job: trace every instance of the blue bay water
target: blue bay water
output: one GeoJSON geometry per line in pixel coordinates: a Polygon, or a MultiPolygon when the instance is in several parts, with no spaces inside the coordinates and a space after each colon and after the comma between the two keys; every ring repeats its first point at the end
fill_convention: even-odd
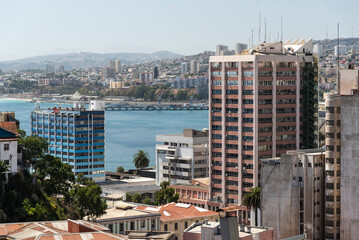
{"type": "MultiPolygon", "coordinates": [[[[105,145],[106,166],[106,170],[110,171],[114,171],[118,166],[122,166],[126,169],[134,168],[133,161],[133,155],[140,149],[144,150],[150,154],[150,166],[155,166],[155,148],[156,142],[155,137],[159,134],[173,134],[182,133],[184,128],[188,128],[199,129],[208,128],[208,111],[107,111],[105,117],[106,147],[105,145]]],[[[34,110],[35,104],[17,100],[0,99],[0,111],[11,111],[15,112],[16,117],[20,122],[21,127],[30,135],[30,112],[34,110]]],[[[58,106],[58,104],[48,103],[40,103],[39,106],[43,108],[58,106]]],[[[70,106],[72,105],[61,104],[62,107],[70,106]]]]}

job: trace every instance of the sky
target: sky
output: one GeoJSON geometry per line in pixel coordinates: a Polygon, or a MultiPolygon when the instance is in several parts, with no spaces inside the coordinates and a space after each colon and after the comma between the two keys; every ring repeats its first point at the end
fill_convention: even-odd
{"type": "Polygon", "coordinates": [[[300,1],[288,0],[148,0],[7,0],[0,0],[0,61],[12,60],[27,57],[59,53],[80,52],[112,53],[125,52],[143,52],[148,53],[165,50],[184,55],[196,54],[208,50],[215,50],[216,45],[221,44],[228,45],[230,49],[234,49],[234,44],[238,42],[248,43],[253,29],[254,37],[254,44],[258,43],[259,11],[262,17],[262,26],[261,41],[264,41],[264,17],[267,23],[267,40],[275,41],[280,34],[281,16],[283,20],[283,41],[290,39],[302,38],[325,39],[327,30],[329,39],[336,37],[336,26],[340,21],[340,37],[359,37],[359,15],[356,11],[359,7],[359,1],[355,0],[338,1],[334,0],[304,0],[300,1]]]}

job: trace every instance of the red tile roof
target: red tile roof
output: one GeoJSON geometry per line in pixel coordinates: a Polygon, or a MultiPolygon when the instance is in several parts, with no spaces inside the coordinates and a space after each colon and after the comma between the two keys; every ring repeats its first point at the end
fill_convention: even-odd
{"type": "Polygon", "coordinates": [[[180,203],[170,203],[168,204],[156,207],[152,207],[140,206],[136,207],[136,209],[142,210],[150,212],[156,212],[161,213],[161,221],[170,221],[179,219],[196,218],[210,216],[218,215],[218,213],[213,211],[208,210],[203,208],[197,207],[193,205],[180,203]]]}

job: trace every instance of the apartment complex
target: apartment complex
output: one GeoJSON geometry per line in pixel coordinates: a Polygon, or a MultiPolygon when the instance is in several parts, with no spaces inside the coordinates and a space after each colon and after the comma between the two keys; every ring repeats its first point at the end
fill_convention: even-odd
{"type": "Polygon", "coordinates": [[[311,150],[301,150],[289,151],[285,154],[282,154],[280,158],[262,159],[262,166],[261,203],[262,225],[274,228],[274,239],[282,239],[306,233],[308,239],[321,240],[324,236],[324,206],[325,208],[324,193],[325,189],[324,184],[324,170],[325,154],[324,150],[317,149],[311,150]]]}
{"type": "Polygon", "coordinates": [[[190,180],[196,178],[208,177],[208,130],[202,130],[202,131],[191,129],[184,129],[183,134],[161,135],[156,135],[156,141],[162,143],[156,145],[156,184],[159,185],[164,181],[170,181],[171,184],[182,183],[189,183],[190,180]]]}
{"type": "Polygon", "coordinates": [[[73,166],[73,171],[76,176],[81,173],[95,181],[105,181],[105,129],[104,124],[105,114],[103,108],[104,104],[97,101],[91,101],[90,106],[90,110],[87,110],[80,104],[75,103],[73,108],[56,108],[42,109],[36,108],[31,114],[31,129],[32,135],[37,135],[46,139],[49,142],[48,153],[59,158],[64,162],[73,166]]]}
{"type": "Polygon", "coordinates": [[[209,71],[210,83],[210,152],[210,198],[221,207],[231,205],[242,205],[242,197],[253,187],[260,186],[260,159],[280,156],[290,150],[314,147],[314,106],[316,93],[315,88],[316,83],[312,52],[312,41],[297,40],[293,42],[286,42],[264,43],[245,51],[241,55],[225,56],[210,56],[210,67],[209,71]]]}

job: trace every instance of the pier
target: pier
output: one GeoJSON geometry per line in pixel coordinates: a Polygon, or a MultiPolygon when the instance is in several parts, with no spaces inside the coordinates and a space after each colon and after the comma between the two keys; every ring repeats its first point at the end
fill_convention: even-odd
{"type": "Polygon", "coordinates": [[[162,105],[157,105],[155,106],[106,106],[105,109],[107,111],[174,111],[191,110],[195,111],[200,110],[209,110],[209,107],[207,106],[190,106],[162,105]]]}

